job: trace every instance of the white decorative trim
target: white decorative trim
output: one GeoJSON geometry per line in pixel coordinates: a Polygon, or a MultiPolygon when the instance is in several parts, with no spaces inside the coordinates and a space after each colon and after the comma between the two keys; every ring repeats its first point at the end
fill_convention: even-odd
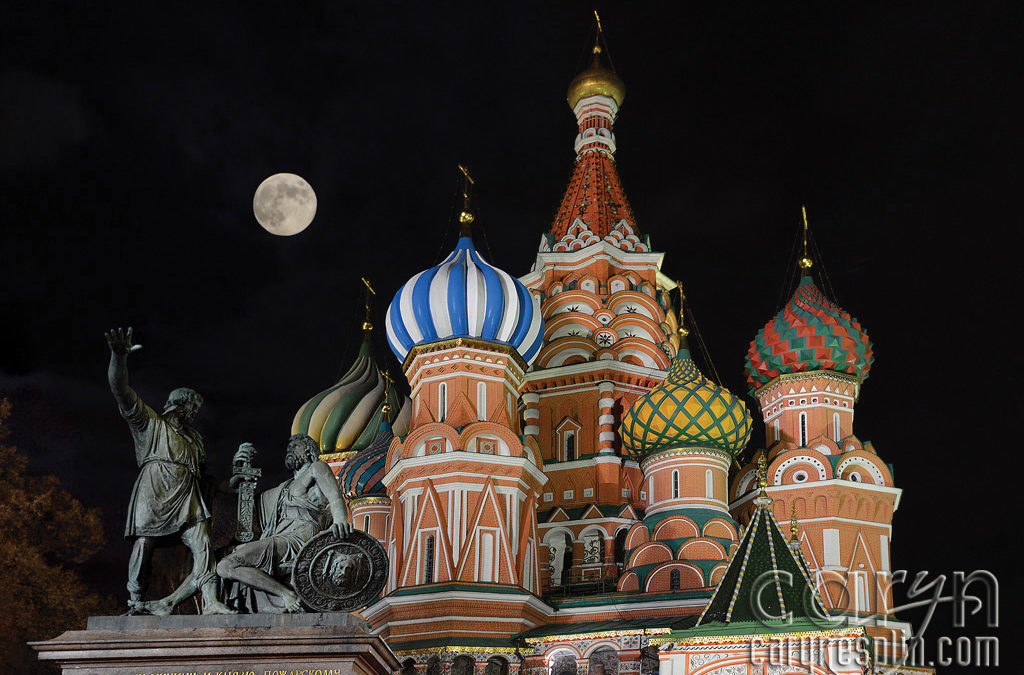
{"type": "MultiPolygon", "coordinates": [[[[518,457],[472,453],[466,453],[457,457],[476,464],[488,464],[504,466],[515,465],[522,469],[532,477],[540,484],[547,483],[547,476],[528,457],[518,457]]],[[[382,479],[383,484],[389,487],[399,474],[408,467],[416,467],[449,464],[454,460],[450,453],[439,453],[437,454],[413,457],[403,457],[393,466],[382,479]]],[[[465,475],[491,475],[489,474],[477,474],[461,472],[465,475]]],[[[401,490],[404,486],[397,486],[401,490]]]]}
{"type": "Polygon", "coordinates": [[[806,463],[810,464],[816,468],[819,476],[818,480],[821,481],[827,480],[827,471],[824,465],[819,459],[806,455],[798,455],[787,459],[781,463],[775,472],[773,478],[773,485],[782,485],[782,479],[786,469],[795,464],[802,463],[806,463]]]}
{"type": "Polygon", "coordinates": [[[836,474],[841,477],[844,469],[850,465],[854,465],[863,468],[870,473],[875,480],[876,485],[881,486],[885,486],[885,480],[879,468],[871,461],[864,457],[854,456],[841,461],[837,467],[836,474]]]}

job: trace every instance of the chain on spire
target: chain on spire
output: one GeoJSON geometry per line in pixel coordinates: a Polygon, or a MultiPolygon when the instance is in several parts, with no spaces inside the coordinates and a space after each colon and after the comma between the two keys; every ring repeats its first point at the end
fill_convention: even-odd
{"type": "Polygon", "coordinates": [[[459,215],[460,229],[461,227],[460,236],[470,236],[470,225],[475,220],[475,216],[471,208],[470,197],[471,186],[474,185],[474,181],[469,172],[469,170],[459,163],[458,168],[462,175],[462,190],[463,204],[462,209],[459,215]]]}
{"type": "Polygon", "coordinates": [[[802,204],[803,228],[803,251],[802,256],[798,262],[803,274],[805,275],[809,274],[810,270],[814,263],[808,253],[808,222],[806,210],[806,206],[802,204]]]}
{"type": "Polygon", "coordinates": [[[373,325],[370,319],[371,315],[371,297],[375,296],[375,292],[371,285],[370,281],[361,276],[361,280],[364,285],[366,290],[364,304],[365,310],[362,328],[367,334],[373,329],[373,325]]]}

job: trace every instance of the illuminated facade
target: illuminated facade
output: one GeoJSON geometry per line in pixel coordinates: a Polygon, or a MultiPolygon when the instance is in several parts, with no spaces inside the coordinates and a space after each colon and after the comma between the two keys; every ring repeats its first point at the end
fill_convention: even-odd
{"type": "Polygon", "coordinates": [[[844,668],[835,655],[853,653],[861,636],[892,640],[906,625],[890,621],[889,554],[892,515],[901,496],[887,464],[853,434],[853,409],[874,356],[862,327],[814,286],[807,259],[802,280],[788,304],[756,337],[746,358],[749,383],[767,431],[766,447],[738,466],[750,438],[752,417],[741,399],[701,373],[688,348],[684,299],[661,269],[664,257],[639,230],[616,169],[614,123],[626,91],[619,77],[603,66],[596,46],[593,65],[570,84],[568,101],[578,123],[575,168],[553,224],[543,235],[532,271],[517,280],[482,258],[473,245],[468,187],[459,242],[447,260],[408,279],[388,307],[386,335],[412,391],[409,399],[398,397],[365,350],[343,380],[302,407],[292,428],[316,436],[349,496],[354,525],[380,539],[392,566],[385,593],[361,614],[398,654],[405,672],[442,673],[646,673],[660,667],[673,674],[751,673],[750,636],[809,637],[835,672],[871,672],[871,664],[844,668]],[[755,623],[749,612],[754,570],[787,570],[794,584],[775,586],[773,612],[794,612],[793,625],[755,623]],[[822,606],[847,623],[816,622],[822,606]],[[791,539],[782,536],[778,522],[793,520],[791,539]]]}

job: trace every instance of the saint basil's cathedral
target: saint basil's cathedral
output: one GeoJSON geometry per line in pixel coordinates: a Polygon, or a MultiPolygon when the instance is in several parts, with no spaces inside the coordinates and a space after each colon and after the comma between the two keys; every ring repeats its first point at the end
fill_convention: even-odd
{"type": "MultiPolygon", "coordinates": [[[[892,617],[890,546],[892,517],[901,497],[888,464],[853,430],[854,408],[873,361],[872,344],[861,324],[816,286],[805,247],[800,280],[785,306],[757,332],[744,359],[749,392],[766,430],[765,447],[738,463],[751,435],[752,417],[742,396],[721,386],[694,362],[688,340],[692,323],[682,285],[662,272],[663,255],[638,228],[616,168],[613,126],[626,91],[622,80],[603,64],[599,40],[590,67],[570,82],[567,101],[578,123],[575,167],[554,221],[543,235],[531,271],[518,279],[488,262],[474,247],[469,175],[465,174],[460,238],[447,259],[405,281],[386,309],[386,337],[412,392],[405,398],[373,357],[369,307],[360,355],[338,383],[307,401],[296,413],[291,431],[311,434],[342,484],[354,526],[377,538],[389,554],[389,577],[381,598],[360,612],[372,631],[385,639],[409,675],[483,674],[564,675],[876,672],[903,657],[910,626],[892,617]]],[[[926,669],[890,666],[887,672],[921,672],[926,669]]]]}

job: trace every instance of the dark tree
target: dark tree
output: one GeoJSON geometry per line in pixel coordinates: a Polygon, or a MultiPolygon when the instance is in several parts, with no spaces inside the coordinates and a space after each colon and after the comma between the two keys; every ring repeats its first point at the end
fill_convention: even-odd
{"type": "Polygon", "coordinates": [[[30,476],[25,474],[27,459],[3,442],[9,432],[5,424],[11,412],[10,402],[0,398],[0,608],[0,661],[13,673],[50,673],[52,668],[38,661],[26,642],[49,639],[69,629],[82,628],[88,615],[112,613],[114,600],[100,597],[84,583],[78,567],[102,547],[104,540],[98,509],[89,509],[63,489],[55,476],[30,476]]]}

